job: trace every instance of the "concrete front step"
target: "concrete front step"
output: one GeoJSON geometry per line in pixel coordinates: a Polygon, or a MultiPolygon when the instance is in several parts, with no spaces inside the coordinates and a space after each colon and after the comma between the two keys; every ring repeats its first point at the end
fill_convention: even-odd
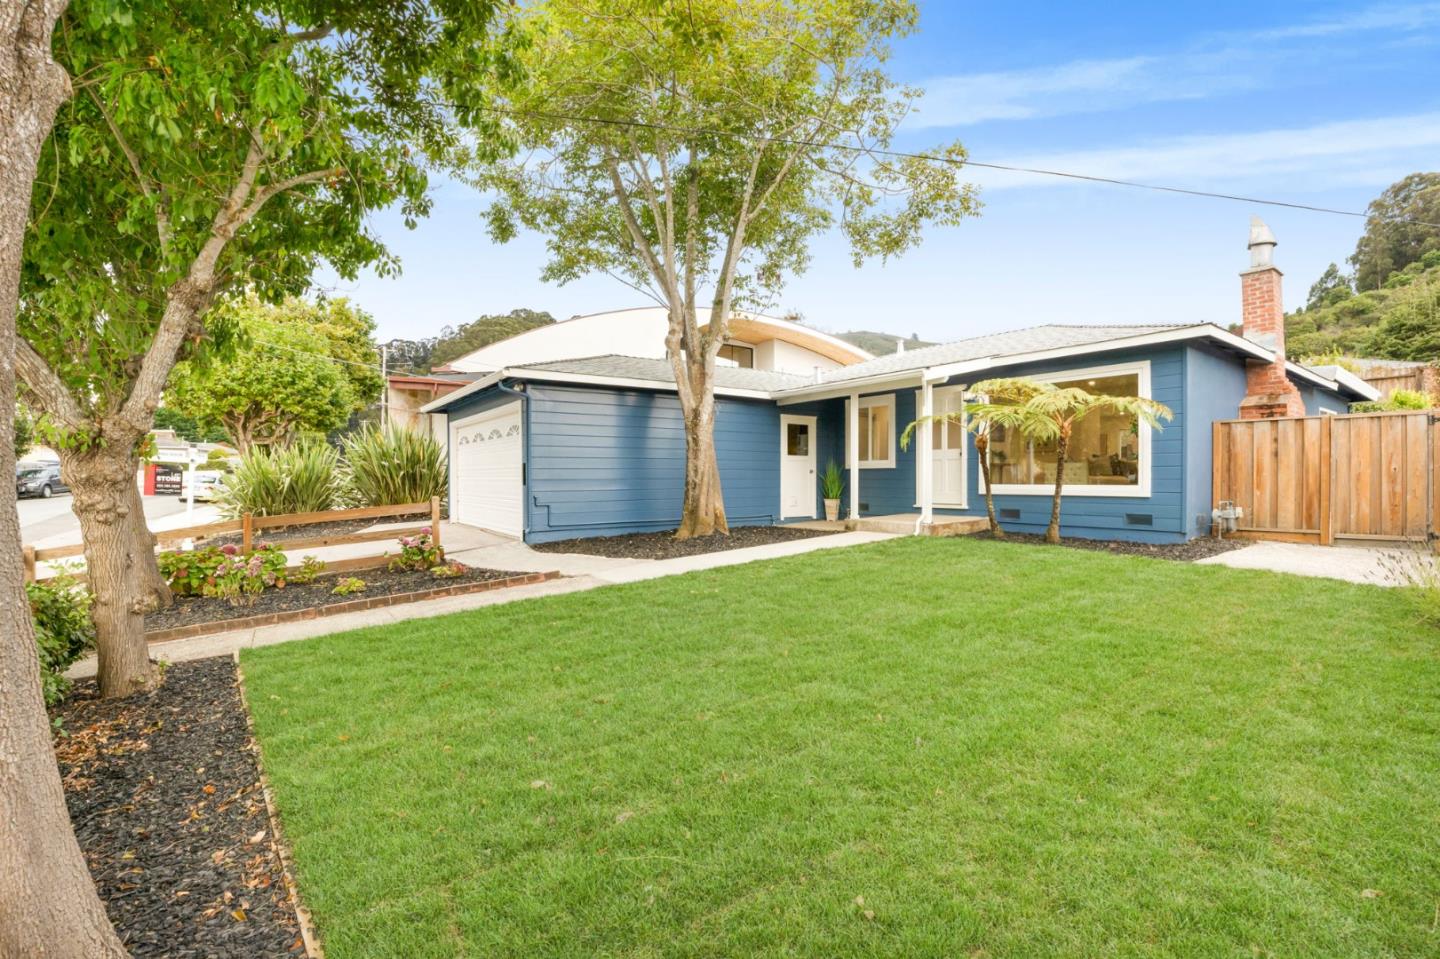
{"type": "MultiPolygon", "coordinates": [[[[880,532],[904,535],[915,534],[919,513],[866,517],[862,517],[857,520],[846,520],[846,529],[867,532],[880,532]]],[[[987,529],[987,520],[983,517],[934,516],[932,525],[920,527],[920,535],[943,536],[967,535],[987,529]]]]}

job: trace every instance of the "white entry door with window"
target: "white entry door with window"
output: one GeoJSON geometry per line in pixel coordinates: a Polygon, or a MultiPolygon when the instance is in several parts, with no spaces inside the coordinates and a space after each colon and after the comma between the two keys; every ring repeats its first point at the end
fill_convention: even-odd
{"type": "Polygon", "coordinates": [[[452,422],[450,429],[450,447],[452,520],[518,538],[524,533],[524,509],[523,439],[520,402],[516,402],[452,422]]]}
{"type": "Polygon", "coordinates": [[[813,416],[780,415],[781,467],[781,498],[780,519],[816,517],[816,455],[815,446],[817,418],[813,416]]]}
{"type": "MultiPolygon", "coordinates": [[[[962,421],[932,422],[931,429],[933,482],[932,505],[938,507],[967,508],[966,431],[962,421]]],[[[934,388],[932,400],[934,415],[964,412],[964,390],[962,386],[934,388]]],[[[916,474],[916,505],[921,505],[921,484],[918,468],[916,474]]],[[[917,391],[917,410],[919,406],[919,391],[917,391]]]]}

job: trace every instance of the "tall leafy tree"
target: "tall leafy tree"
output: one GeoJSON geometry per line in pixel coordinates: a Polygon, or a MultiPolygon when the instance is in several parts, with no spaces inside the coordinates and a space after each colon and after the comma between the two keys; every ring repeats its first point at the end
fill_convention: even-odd
{"type": "Polygon", "coordinates": [[[914,30],[918,12],[908,0],[689,0],[542,0],[520,8],[528,42],[521,56],[528,82],[509,91],[503,108],[515,140],[527,150],[527,161],[496,167],[477,179],[500,197],[488,214],[492,236],[510,240],[521,225],[547,234],[551,258],[542,276],[562,282],[593,272],[605,272],[653,298],[668,310],[667,348],[684,423],[687,456],[680,538],[728,531],[714,443],[714,372],[732,312],[742,305],[760,305],[809,262],[808,241],[837,225],[850,241],[855,261],[897,255],[918,244],[925,224],[953,225],[978,211],[975,190],[959,178],[965,150],[956,142],[934,151],[932,159],[901,158],[883,152],[919,93],[899,86],[884,71],[891,41],[914,30]],[[710,307],[709,323],[702,324],[699,311],[710,307]]]}
{"type": "Polygon", "coordinates": [[[1392,273],[1414,262],[1426,253],[1440,248],[1440,175],[1440,173],[1422,171],[1412,174],[1393,184],[1369,205],[1367,225],[1349,261],[1354,268],[1356,289],[1362,292],[1381,288],[1392,273]]]}
{"type": "MultiPolygon", "coordinates": [[[[0,956],[25,956],[40,953],[59,959],[106,959],[125,955],[100,902],[69,821],[42,697],[40,669],[28,599],[23,586],[19,524],[13,498],[0,507],[0,956]]],[[[51,56],[52,34],[66,0],[12,0],[0,6],[0,436],[12,432],[16,390],[14,361],[23,240],[39,157],[58,111],[70,93],[69,77],[51,56]]],[[[0,442],[0,474],[8,478],[14,467],[14,448],[0,442]]]]}
{"type": "Polygon", "coordinates": [[[368,265],[388,273],[396,263],[364,223],[367,212],[397,203],[409,218],[427,212],[425,165],[462,154],[485,136],[463,140],[454,133],[450,103],[474,127],[476,98],[466,78],[482,75],[492,51],[484,38],[494,0],[227,0],[78,0],[66,14],[56,42],[57,57],[75,78],[76,94],[63,111],[42,157],[25,257],[18,372],[57,436],[85,542],[103,696],[123,695],[154,681],[142,634],[144,612],[168,600],[133,481],[136,458],[174,363],[202,355],[228,332],[206,322],[210,305],[225,292],[247,287],[266,299],[299,293],[322,260],[345,277],[368,265]]]}
{"type": "Polygon", "coordinates": [[[1341,272],[1337,264],[1331,263],[1316,282],[1310,287],[1307,298],[1306,309],[1315,309],[1341,301],[1354,295],[1353,282],[1351,278],[1341,272]]]}
{"type": "Polygon", "coordinates": [[[281,307],[270,307],[250,297],[230,308],[238,325],[240,343],[222,359],[213,362],[181,361],[172,373],[166,395],[167,403],[205,425],[220,424],[242,454],[257,446],[285,444],[304,432],[326,432],[342,428],[356,407],[354,387],[345,364],[330,357],[331,342],[322,331],[328,310],[302,301],[288,301],[281,307]]]}

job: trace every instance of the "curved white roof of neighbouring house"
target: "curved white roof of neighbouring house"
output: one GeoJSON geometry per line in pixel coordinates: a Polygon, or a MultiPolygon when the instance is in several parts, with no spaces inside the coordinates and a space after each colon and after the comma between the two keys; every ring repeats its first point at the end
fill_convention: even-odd
{"type": "MultiPolygon", "coordinates": [[[[457,371],[486,373],[507,367],[613,354],[662,360],[666,354],[665,338],[668,328],[667,309],[655,306],[576,316],[564,321],[538,327],[481,348],[450,362],[447,367],[457,371]]],[[[785,342],[843,365],[871,360],[871,354],[839,338],[803,325],[774,317],[737,311],[730,322],[731,340],[747,343],[760,343],[770,339],[785,342]]],[[[701,325],[709,323],[709,309],[698,310],[701,325]]]]}

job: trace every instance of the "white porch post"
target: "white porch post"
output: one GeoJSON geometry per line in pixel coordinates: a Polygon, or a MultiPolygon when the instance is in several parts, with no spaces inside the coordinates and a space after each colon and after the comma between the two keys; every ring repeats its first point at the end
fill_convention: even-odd
{"type": "Polygon", "coordinates": [[[847,405],[847,426],[846,433],[847,455],[850,467],[849,498],[849,518],[859,519],[859,475],[860,477],[858,434],[860,396],[858,392],[850,395],[847,405]]]}
{"type": "MultiPolygon", "coordinates": [[[[934,426],[927,422],[919,429],[918,466],[920,471],[921,509],[921,524],[927,526],[933,524],[933,484],[934,478],[933,461],[933,442],[934,426]]],[[[926,419],[934,414],[933,383],[927,379],[922,379],[921,402],[921,416],[926,419]]]]}

